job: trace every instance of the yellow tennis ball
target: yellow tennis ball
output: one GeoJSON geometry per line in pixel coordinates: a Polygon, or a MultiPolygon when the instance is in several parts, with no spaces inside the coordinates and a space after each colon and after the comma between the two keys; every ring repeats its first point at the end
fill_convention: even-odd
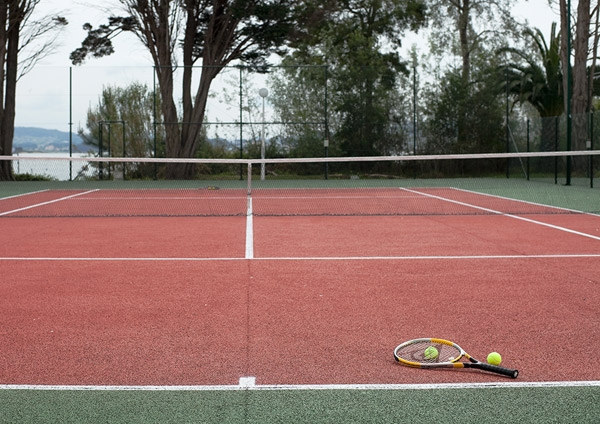
{"type": "Polygon", "coordinates": [[[496,352],[491,352],[487,357],[487,362],[492,365],[500,365],[502,359],[500,354],[496,352]]]}
{"type": "Polygon", "coordinates": [[[429,360],[433,360],[437,358],[439,354],[438,350],[434,347],[432,346],[430,346],[425,349],[424,354],[425,359],[429,360]]]}

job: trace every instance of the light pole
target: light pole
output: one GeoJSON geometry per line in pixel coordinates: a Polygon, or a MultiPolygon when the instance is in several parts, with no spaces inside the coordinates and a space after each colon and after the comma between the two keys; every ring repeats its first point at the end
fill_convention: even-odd
{"type": "MultiPolygon", "coordinates": [[[[566,115],[567,132],[566,137],[566,150],[571,152],[572,144],[572,127],[571,104],[572,96],[571,73],[572,72],[571,65],[571,0],[567,0],[567,20],[566,25],[567,29],[566,40],[567,49],[566,58],[567,62],[566,67],[567,88],[566,115]]],[[[572,160],[571,156],[567,156],[566,161],[566,184],[567,186],[571,185],[571,164],[572,160]]]]}
{"type": "Polygon", "coordinates": [[[265,99],[268,95],[268,91],[266,88],[262,88],[259,90],[259,94],[262,98],[262,118],[261,141],[261,158],[263,161],[261,164],[261,180],[265,180],[265,165],[264,161],[265,157],[265,99]]]}

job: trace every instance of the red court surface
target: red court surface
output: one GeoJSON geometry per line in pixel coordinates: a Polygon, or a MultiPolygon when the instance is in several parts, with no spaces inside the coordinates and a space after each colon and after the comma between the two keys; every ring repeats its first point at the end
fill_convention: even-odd
{"type": "Polygon", "coordinates": [[[23,257],[96,258],[153,257],[157,258],[200,257],[216,258],[221,257],[244,257],[244,251],[246,217],[217,218],[211,217],[193,218],[189,217],[151,218],[142,217],[128,218],[117,217],[115,218],[10,218],[0,221],[0,227],[5,238],[14,242],[0,244],[0,257],[23,257]]]}
{"type": "Polygon", "coordinates": [[[493,350],[502,353],[505,366],[520,369],[519,381],[600,380],[595,356],[581,353],[600,349],[600,249],[599,216],[572,214],[559,216],[531,215],[532,222],[508,216],[340,217],[254,217],[252,237],[253,256],[248,258],[246,218],[0,218],[0,230],[5,241],[0,248],[0,346],[0,384],[104,385],[236,385],[245,376],[256,377],[256,384],[350,384],[455,383],[508,381],[503,377],[470,370],[428,371],[402,367],[393,361],[392,351],[400,342],[417,337],[439,337],[455,341],[480,360],[493,350]]]}
{"type": "Polygon", "coordinates": [[[521,255],[589,253],[600,253],[600,217],[589,215],[563,215],[559,216],[535,215],[524,216],[528,221],[505,215],[458,216],[345,217],[325,220],[321,217],[282,217],[254,218],[256,240],[255,257],[331,257],[416,256],[521,255]],[[596,236],[591,238],[565,231],[570,228],[596,236]],[[547,227],[546,223],[562,228],[547,227]]]}

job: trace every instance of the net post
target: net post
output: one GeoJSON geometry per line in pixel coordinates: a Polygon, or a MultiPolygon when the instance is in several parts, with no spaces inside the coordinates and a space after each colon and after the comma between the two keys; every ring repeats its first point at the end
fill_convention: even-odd
{"type": "Polygon", "coordinates": [[[247,195],[251,195],[251,189],[252,171],[252,163],[250,162],[248,162],[247,179],[247,195]]]}

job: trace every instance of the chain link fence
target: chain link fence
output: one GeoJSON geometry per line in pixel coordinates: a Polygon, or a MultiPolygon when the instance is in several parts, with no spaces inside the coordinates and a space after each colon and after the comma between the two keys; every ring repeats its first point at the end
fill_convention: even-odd
{"type": "MultiPolygon", "coordinates": [[[[419,103],[416,79],[399,80],[391,94],[383,99],[374,97],[375,88],[339,91],[334,70],[320,66],[272,67],[265,69],[232,66],[221,69],[211,86],[203,122],[164,122],[161,113],[158,85],[153,67],[36,67],[19,82],[16,128],[43,128],[62,131],[62,142],[23,139],[17,129],[13,152],[37,151],[47,154],[89,154],[107,157],[165,157],[165,128],[169,125],[202,125],[196,156],[206,158],[263,158],[353,156],[400,156],[422,154],[422,146],[436,145],[420,130],[426,118],[419,103]],[[128,115],[107,98],[107,90],[133,85],[143,88],[140,99],[134,99],[128,115]]],[[[600,168],[591,155],[573,158],[508,159],[494,164],[495,172],[504,172],[508,178],[546,179],[558,183],[592,184],[600,168]]],[[[543,152],[568,150],[565,116],[527,120],[508,117],[504,134],[495,134],[506,139],[506,152],[543,152]]],[[[600,144],[596,140],[600,132],[600,118],[592,114],[572,117],[571,150],[593,150],[600,144]]],[[[421,169],[410,163],[402,172],[408,176],[420,173],[442,173],[461,176],[485,173],[485,169],[421,169]]],[[[174,87],[182,87],[183,68],[174,70],[174,87]]],[[[482,140],[475,151],[466,153],[486,153],[486,141],[482,140]]],[[[353,170],[385,175],[390,169],[353,170]]],[[[316,165],[314,170],[307,169],[303,172],[323,173],[323,166],[316,165]]],[[[182,98],[182,92],[174,91],[175,100],[182,98]]],[[[194,68],[196,75],[200,75],[201,68],[194,68]]],[[[445,153],[427,150],[427,154],[445,153]]],[[[374,74],[371,68],[365,75],[374,74]]]]}

